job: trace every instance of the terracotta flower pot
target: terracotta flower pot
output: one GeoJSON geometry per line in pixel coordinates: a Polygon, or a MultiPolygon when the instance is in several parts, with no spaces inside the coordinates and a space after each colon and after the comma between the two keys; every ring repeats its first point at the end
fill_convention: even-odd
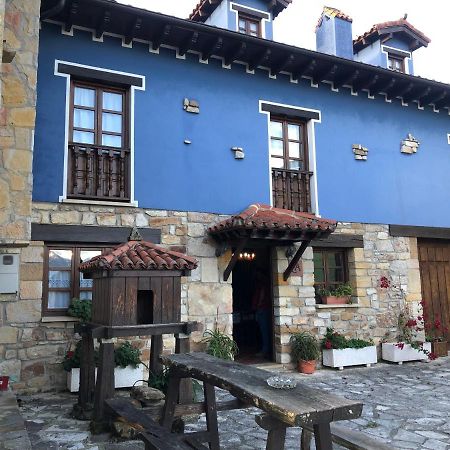
{"type": "Polygon", "coordinates": [[[440,357],[444,357],[448,356],[448,345],[447,341],[433,341],[432,344],[432,351],[436,356],[440,357]]]}
{"type": "Polygon", "coordinates": [[[299,360],[298,363],[298,371],[301,373],[307,374],[311,374],[315,372],[316,366],[316,360],[304,361],[306,360],[299,360]]]}
{"type": "Polygon", "coordinates": [[[335,296],[323,296],[321,297],[323,305],[324,304],[346,304],[350,303],[351,296],[343,296],[339,297],[335,296]]]}

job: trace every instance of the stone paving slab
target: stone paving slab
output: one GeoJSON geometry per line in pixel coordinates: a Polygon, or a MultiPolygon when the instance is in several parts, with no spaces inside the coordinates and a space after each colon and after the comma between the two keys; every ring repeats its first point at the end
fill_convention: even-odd
{"type": "MultiPolygon", "coordinates": [[[[347,427],[363,432],[372,437],[400,449],[450,450],[450,358],[444,358],[433,362],[407,363],[401,365],[379,364],[371,368],[350,368],[343,371],[331,370],[321,370],[310,376],[295,374],[302,383],[362,402],[365,406],[361,418],[344,422],[347,427]]],[[[22,398],[23,404],[21,411],[26,423],[33,449],[108,450],[139,450],[145,448],[141,442],[118,442],[106,435],[92,436],[89,431],[89,423],[70,419],[69,414],[72,406],[76,401],[76,396],[68,393],[55,394],[41,394],[22,398]]],[[[253,417],[261,411],[254,408],[245,410],[219,412],[219,426],[222,450],[261,450],[265,448],[266,432],[256,425],[253,417]]],[[[299,449],[300,430],[290,428],[287,438],[286,449],[299,449]]],[[[185,427],[191,431],[205,428],[205,419],[204,415],[185,427]]],[[[225,399],[229,394],[221,392],[220,396],[225,399]]],[[[26,449],[28,447],[20,446],[10,448],[26,449]]]]}
{"type": "Polygon", "coordinates": [[[24,421],[19,410],[15,395],[10,391],[0,391],[0,449],[17,449],[26,450],[31,449],[31,444],[26,430],[24,421]]]}

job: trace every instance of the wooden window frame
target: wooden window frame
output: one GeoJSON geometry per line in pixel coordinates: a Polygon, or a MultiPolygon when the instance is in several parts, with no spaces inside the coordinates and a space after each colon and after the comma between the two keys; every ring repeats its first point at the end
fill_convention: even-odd
{"type": "MultiPolygon", "coordinates": [[[[270,122],[282,123],[282,138],[274,137],[269,134],[269,149],[272,148],[270,144],[272,140],[283,141],[283,156],[273,155],[271,152],[269,156],[270,162],[272,158],[283,159],[283,168],[279,170],[296,170],[298,169],[290,169],[289,164],[289,160],[303,161],[303,168],[298,170],[300,172],[309,172],[309,148],[307,126],[307,122],[303,120],[277,116],[270,116],[270,122]],[[298,143],[303,151],[303,158],[297,158],[289,157],[289,143],[291,142],[298,143]],[[288,125],[299,125],[301,129],[301,136],[303,136],[303,140],[299,140],[289,139],[288,130],[288,125]]],[[[274,169],[276,168],[270,167],[274,169]]]]}
{"type": "Polygon", "coordinates": [[[405,59],[406,58],[401,56],[390,53],[388,53],[388,69],[399,73],[406,73],[405,59]],[[394,61],[401,62],[401,70],[397,70],[389,67],[391,64],[392,66],[391,61],[394,61]]]}
{"type": "Polygon", "coordinates": [[[64,243],[60,244],[54,243],[56,244],[46,244],[44,250],[43,288],[42,309],[42,317],[63,316],[67,315],[67,308],[48,308],[48,295],[50,291],[70,291],[71,299],[75,297],[78,298],[81,291],[90,291],[93,289],[80,288],[80,273],[78,269],[79,264],[80,252],[84,250],[98,250],[103,253],[111,248],[100,245],[90,244],[72,245],[64,243]],[[70,289],[49,288],[49,254],[50,250],[72,250],[72,260],[70,269],[58,269],[58,271],[66,271],[71,273],[71,285],[70,289]]]}
{"type": "Polygon", "coordinates": [[[118,151],[123,150],[129,153],[130,149],[130,88],[122,88],[106,83],[95,83],[76,79],[72,79],[70,87],[69,133],[69,145],[83,145],[103,148],[118,151]],[[80,109],[94,111],[94,130],[74,127],[74,109],[80,109]],[[93,108],[89,107],[78,106],[74,104],[74,95],[76,86],[77,87],[95,90],[95,97],[96,101],[93,108]],[[106,112],[122,116],[122,133],[111,132],[102,130],[102,113],[106,112]],[[123,95],[122,112],[107,110],[103,109],[103,92],[109,92],[123,95]],[[94,143],[90,144],[74,142],[73,137],[74,130],[90,132],[94,132],[94,143]],[[122,137],[122,143],[121,147],[115,147],[107,146],[102,144],[102,134],[122,137]]]}
{"type": "Polygon", "coordinates": [[[261,18],[240,12],[238,14],[238,30],[237,30],[239,33],[248,35],[256,37],[262,37],[262,27],[261,18]],[[258,30],[257,36],[255,36],[251,33],[250,26],[251,23],[256,24],[257,24],[258,30]],[[241,20],[245,21],[245,30],[241,31],[240,22],[241,20]]]}
{"type": "Polygon", "coordinates": [[[339,284],[344,284],[349,282],[348,252],[346,248],[333,248],[313,247],[313,253],[320,253],[324,254],[335,253],[339,253],[342,255],[343,265],[343,280],[338,282],[331,282],[327,281],[328,275],[327,258],[322,258],[323,263],[322,268],[324,272],[324,282],[317,282],[315,279],[314,286],[317,292],[322,288],[329,289],[330,287],[334,287],[339,284]]]}

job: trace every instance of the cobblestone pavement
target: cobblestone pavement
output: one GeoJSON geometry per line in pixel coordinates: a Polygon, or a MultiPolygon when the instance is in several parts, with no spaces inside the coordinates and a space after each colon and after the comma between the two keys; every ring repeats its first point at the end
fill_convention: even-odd
{"type": "MultiPolygon", "coordinates": [[[[399,449],[415,449],[450,450],[450,357],[427,363],[406,363],[402,366],[379,364],[371,368],[346,369],[342,372],[331,370],[319,370],[314,376],[297,375],[302,382],[364,403],[364,410],[361,419],[346,422],[347,426],[364,432],[399,449]]],[[[69,417],[71,406],[76,400],[76,396],[65,394],[42,394],[23,398],[22,413],[25,420],[33,448],[45,450],[60,449],[82,450],[86,449],[99,450],[144,449],[140,442],[115,442],[107,435],[92,436],[89,432],[88,423],[76,421],[69,417]]],[[[266,433],[254,423],[254,415],[260,410],[250,409],[219,413],[219,429],[223,450],[259,450],[265,448],[266,433]]],[[[286,449],[299,449],[299,430],[288,430],[286,449]]],[[[203,428],[206,420],[202,415],[198,421],[186,425],[189,431],[203,428]]]]}

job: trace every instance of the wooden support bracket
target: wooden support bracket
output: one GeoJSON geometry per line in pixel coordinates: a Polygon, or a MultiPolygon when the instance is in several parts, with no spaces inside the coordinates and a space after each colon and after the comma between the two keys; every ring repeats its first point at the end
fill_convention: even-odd
{"type": "Polygon", "coordinates": [[[292,272],[302,256],[307,248],[310,244],[312,240],[306,240],[305,242],[304,240],[289,264],[283,276],[284,281],[287,281],[292,272]]]}
{"type": "Polygon", "coordinates": [[[238,244],[237,248],[235,250],[229,263],[224,272],[224,281],[227,281],[236,263],[240,253],[241,253],[245,246],[247,242],[247,239],[242,239],[238,244]]]}

